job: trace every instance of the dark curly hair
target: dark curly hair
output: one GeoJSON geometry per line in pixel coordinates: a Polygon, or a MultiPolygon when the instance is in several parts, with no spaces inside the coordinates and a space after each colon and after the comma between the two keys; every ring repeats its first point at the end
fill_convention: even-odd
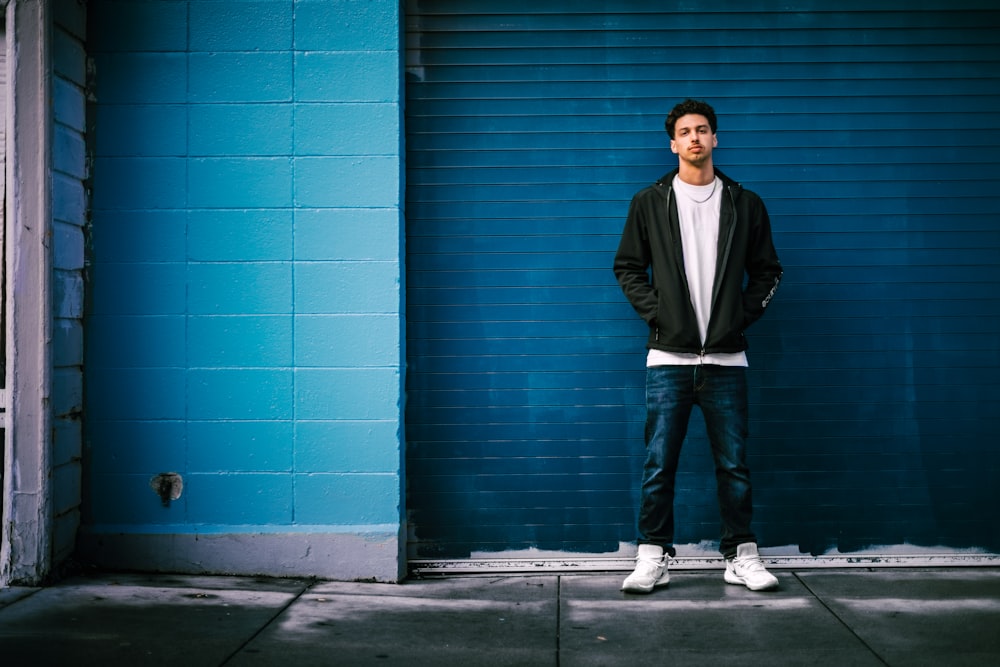
{"type": "Polygon", "coordinates": [[[674,136],[675,125],[678,119],[685,115],[692,114],[702,115],[706,117],[708,121],[713,134],[717,133],[717,119],[713,108],[707,103],[702,101],[687,99],[674,107],[667,116],[665,123],[665,128],[671,140],[674,136]]]}

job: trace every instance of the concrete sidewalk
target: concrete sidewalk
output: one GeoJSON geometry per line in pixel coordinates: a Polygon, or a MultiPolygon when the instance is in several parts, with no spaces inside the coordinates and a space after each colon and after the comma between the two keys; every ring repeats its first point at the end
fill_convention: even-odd
{"type": "Polygon", "coordinates": [[[0,588],[0,663],[5,667],[60,665],[206,665],[464,665],[554,666],[666,664],[675,661],[690,665],[1000,665],[1000,570],[993,568],[922,569],[774,570],[782,585],[779,591],[758,594],[723,582],[721,571],[676,571],[669,586],[648,596],[625,595],[617,589],[626,573],[519,576],[473,576],[411,581],[400,585],[176,575],[104,574],[74,577],[49,588],[0,588]]]}

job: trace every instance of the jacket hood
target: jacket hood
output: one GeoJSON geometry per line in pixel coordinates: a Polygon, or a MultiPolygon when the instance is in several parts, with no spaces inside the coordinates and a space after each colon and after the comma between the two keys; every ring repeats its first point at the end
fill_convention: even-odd
{"type": "MultiPolygon", "coordinates": [[[[667,197],[669,192],[672,188],[672,184],[674,177],[680,172],[678,167],[658,178],[653,188],[662,196],[667,197]]],[[[738,195],[742,188],[740,184],[726,176],[719,168],[714,168],[715,175],[723,181],[724,187],[732,191],[733,195],[738,195]]]]}

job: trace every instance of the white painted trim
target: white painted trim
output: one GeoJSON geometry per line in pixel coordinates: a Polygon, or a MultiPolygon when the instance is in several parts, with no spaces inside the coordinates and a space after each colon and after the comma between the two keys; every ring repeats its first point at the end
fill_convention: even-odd
{"type": "Polygon", "coordinates": [[[369,531],[362,533],[266,533],[258,532],[236,533],[170,533],[166,534],[102,533],[85,526],[79,532],[77,556],[83,561],[103,568],[196,574],[226,574],[281,577],[312,577],[335,580],[395,583],[403,579],[399,556],[401,541],[394,527],[383,532],[369,531]]]}
{"type": "MultiPolygon", "coordinates": [[[[8,127],[7,121],[8,115],[8,101],[11,93],[9,86],[6,23],[5,17],[0,25],[0,49],[2,53],[0,57],[0,102],[0,122],[2,126],[0,130],[0,169],[3,169],[4,178],[0,184],[0,201],[4,202],[4,206],[0,208],[0,248],[4,248],[1,256],[6,257],[6,243],[5,239],[6,227],[6,202],[7,180],[6,176],[8,127]]],[[[4,386],[0,388],[0,429],[5,429],[7,414],[9,410],[8,395],[5,376],[4,386]]],[[[6,349],[6,341],[10,339],[10,327],[9,322],[5,321],[2,342],[6,349]]],[[[0,468],[0,492],[3,488],[2,479],[4,471],[0,468]]],[[[3,454],[6,450],[0,450],[0,466],[4,459],[3,454]]],[[[5,14],[6,2],[2,2],[0,9],[5,14]]],[[[0,512],[2,512],[2,496],[0,496],[0,512]]],[[[7,350],[3,349],[3,355],[7,357],[7,350]]],[[[3,266],[4,272],[7,267],[3,266]]]]}
{"type": "Polygon", "coordinates": [[[10,78],[7,112],[8,145],[7,150],[7,308],[9,327],[7,385],[9,403],[4,440],[2,534],[0,542],[0,585],[18,584],[33,585],[43,582],[51,567],[52,500],[51,487],[51,286],[51,134],[52,130],[51,89],[51,23],[50,0],[19,0],[8,3],[6,10],[7,53],[10,78]]]}

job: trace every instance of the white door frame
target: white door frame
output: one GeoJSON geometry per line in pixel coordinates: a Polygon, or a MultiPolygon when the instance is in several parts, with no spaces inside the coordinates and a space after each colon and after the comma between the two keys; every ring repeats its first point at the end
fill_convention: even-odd
{"type": "Polygon", "coordinates": [[[3,401],[5,409],[0,544],[0,585],[38,585],[51,570],[52,495],[51,490],[51,349],[52,327],[51,282],[52,271],[51,236],[51,15],[51,0],[0,0],[0,8],[4,13],[7,94],[3,104],[6,131],[5,178],[6,227],[4,252],[7,365],[3,401]]]}

